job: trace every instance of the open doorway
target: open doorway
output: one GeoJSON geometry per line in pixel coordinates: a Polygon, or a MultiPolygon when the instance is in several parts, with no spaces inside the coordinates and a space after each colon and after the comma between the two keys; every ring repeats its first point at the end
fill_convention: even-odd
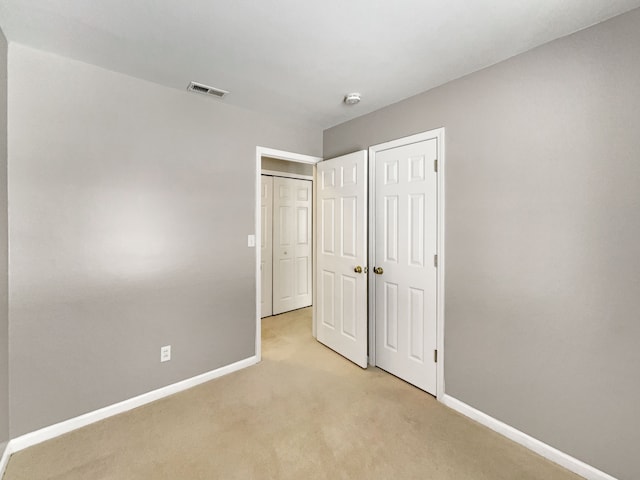
{"type": "Polygon", "coordinates": [[[261,231],[259,232],[261,260],[261,317],[265,318],[312,305],[312,203],[313,165],[262,157],[261,194],[261,231]]]}
{"type": "MultiPolygon", "coordinates": [[[[313,234],[313,223],[315,219],[315,164],[322,160],[321,158],[261,147],[256,147],[256,211],[255,215],[257,240],[256,251],[256,357],[261,360],[261,334],[262,318],[267,313],[278,313],[312,304],[315,298],[315,285],[312,272],[315,268],[315,238],[313,234]],[[299,276],[312,287],[310,299],[302,295],[292,295],[285,292],[294,291],[295,286],[290,283],[299,276]],[[306,239],[306,248],[303,241],[298,245],[285,245],[288,241],[282,239],[288,232],[306,239]],[[269,274],[273,279],[274,269],[278,279],[284,280],[278,285],[267,285],[269,274]],[[271,226],[262,220],[265,214],[272,220],[271,226]],[[298,225],[305,225],[304,231],[298,232],[298,225]],[[304,214],[310,218],[312,222],[305,223],[304,214]],[[265,198],[265,194],[270,194],[272,199],[265,198]],[[264,305],[270,299],[272,305],[264,305]],[[270,201],[272,208],[267,212],[270,201]],[[296,264],[295,258],[302,259],[296,264]],[[266,245],[270,239],[272,245],[266,245]],[[308,261],[303,259],[308,256],[308,261]]],[[[315,317],[312,322],[315,337],[315,317]]]]}

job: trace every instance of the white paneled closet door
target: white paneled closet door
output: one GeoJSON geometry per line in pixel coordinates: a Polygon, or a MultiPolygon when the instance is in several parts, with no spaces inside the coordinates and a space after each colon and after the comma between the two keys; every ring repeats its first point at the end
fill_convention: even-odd
{"type": "Polygon", "coordinates": [[[367,248],[367,152],[361,151],[321,162],[317,166],[317,200],[318,204],[317,237],[317,340],[363,368],[367,367],[367,248]]]}
{"type": "Polygon", "coordinates": [[[287,178],[273,177],[273,314],[277,314],[311,305],[312,300],[312,181],[287,178]]]}
{"type": "Polygon", "coordinates": [[[434,170],[434,162],[437,158],[437,138],[379,151],[375,158],[375,284],[376,365],[426,391],[435,395],[437,370],[434,354],[436,348],[437,290],[437,269],[434,256],[437,251],[437,174],[434,170]]]}
{"type": "Polygon", "coordinates": [[[272,223],[273,201],[273,176],[261,175],[261,227],[260,238],[261,260],[261,317],[267,317],[272,315],[272,223]]]}

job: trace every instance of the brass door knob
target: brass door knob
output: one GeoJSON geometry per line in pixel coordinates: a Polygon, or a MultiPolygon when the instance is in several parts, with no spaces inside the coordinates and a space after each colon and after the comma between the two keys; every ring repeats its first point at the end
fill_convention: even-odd
{"type": "Polygon", "coordinates": [[[383,273],[384,272],[382,267],[374,267],[374,273],[378,275],[382,275],[383,273]]]}
{"type": "Polygon", "coordinates": [[[363,268],[361,266],[357,266],[354,268],[354,272],[357,273],[361,273],[363,272],[363,268]]]}

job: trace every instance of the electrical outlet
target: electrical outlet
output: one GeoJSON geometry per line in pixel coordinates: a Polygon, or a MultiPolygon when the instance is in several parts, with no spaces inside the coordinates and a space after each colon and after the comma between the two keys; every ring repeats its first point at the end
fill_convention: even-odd
{"type": "Polygon", "coordinates": [[[161,351],[160,360],[161,362],[165,362],[171,360],[171,345],[161,346],[161,351]]]}

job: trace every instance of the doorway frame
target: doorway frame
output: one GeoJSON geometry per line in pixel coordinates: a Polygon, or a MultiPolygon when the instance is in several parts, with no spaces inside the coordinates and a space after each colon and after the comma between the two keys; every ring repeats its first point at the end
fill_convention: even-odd
{"type": "MultiPolygon", "coordinates": [[[[261,193],[262,157],[268,157],[292,162],[315,165],[324,158],[258,146],[257,145],[256,150],[255,204],[255,256],[256,260],[255,267],[256,289],[256,326],[255,349],[256,359],[258,362],[262,360],[261,341],[261,274],[260,270],[261,258],[260,246],[261,218],[261,208],[260,203],[261,193]]],[[[316,182],[312,180],[312,210],[313,214],[312,227],[312,232],[316,232],[314,227],[316,215],[315,207],[315,194],[316,182]]],[[[312,267],[315,272],[316,262],[315,233],[311,233],[313,241],[312,246],[313,255],[312,260],[312,267]]],[[[315,305],[316,290],[315,289],[315,282],[312,282],[312,304],[315,305]]],[[[315,308],[313,308],[313,330],[315,334],[315,308]]],[[[315,177],[315,167],[313,176],[315,177]]]]}
{"type": "MultiPolygon", "coordinates": [[[[436,376],[436,396],[438,400],[442,400],[445,393],[444,370],[444,340],[445,254],[445,127],[435,129],[371,146],[368,150],[369,164],[369,204],[368,217],[369,227],[368,260],[370,270],[375,264],[375,243],[376,233],[375,190],[376,180],[375,176],[376,154],[382,151],[436,138],[437,142],[437,237],[436,253],[438,262],[437,269],[436,314],[436,345],[437,353],[436,376]]],[[[369,275],[369,324],[369,365],[376,366],[375,280],[374,275],[369,275]]]]}

